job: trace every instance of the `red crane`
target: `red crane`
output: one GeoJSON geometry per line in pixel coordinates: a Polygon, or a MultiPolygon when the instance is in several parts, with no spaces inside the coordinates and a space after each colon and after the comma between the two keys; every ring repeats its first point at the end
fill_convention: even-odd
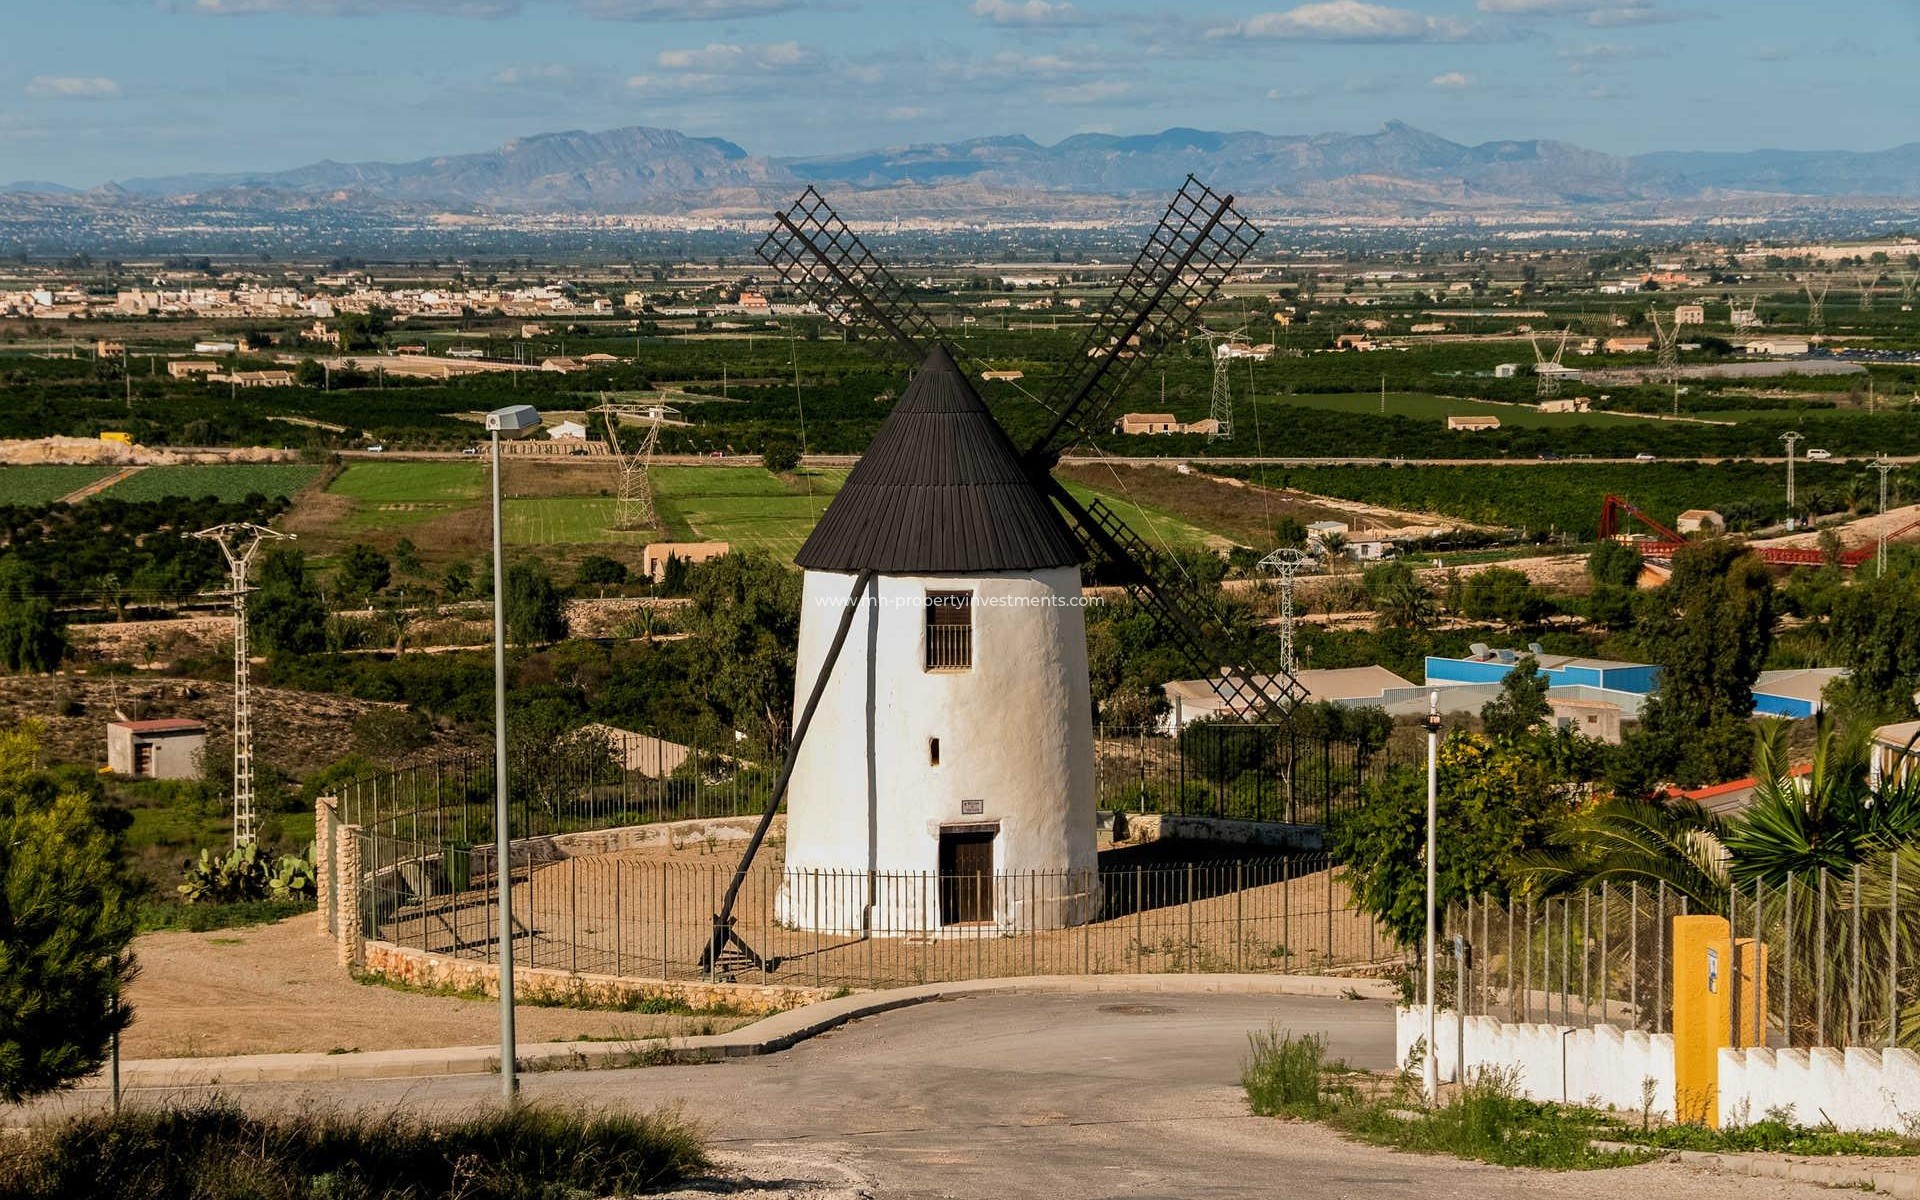
{"type": "MultiPolygon", "coordinates": [[[[1658,536],[1659,540],[1638,543],[1637,547],[1645,558],[1667,559],[1687,543],[1679,533],[1663,525],[1631,502],[1615,494],[1606,494],[1599,523],[1599,537],[1604,540],[1615,538],[1622,533],[1623,515],[1636,519],[1658,536]]],[[[1769,564],[1787,566],[1820,566],[1827,562],[1827,555],[1820,549],[1812,547],[1752,546],[1752,552],[1769,564]]],[[[1842,567],[1855,568],[1875,559],[1878,545],[1846,550],[1839,555],[1838,562],[1842,567]]],[[[1892,542],[1920,529],[1920,519],[1887,534],[1887,541],[1892,542]]]]}

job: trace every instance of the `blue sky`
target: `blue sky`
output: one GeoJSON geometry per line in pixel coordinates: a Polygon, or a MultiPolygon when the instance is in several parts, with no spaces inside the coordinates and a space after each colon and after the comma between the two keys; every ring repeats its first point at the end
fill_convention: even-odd
{"type": "Polygon", "coordinates": [[[1761,147],[1878,149],[1915,139],[1913,54],[1920,49],[1920,3],[1908,0],[1520,0],[1194,0],[1181,4],[1056,0],[19,0],[8,0],[0,63],[0,182],[35,178],[77,184],[169,172],[290,167],[318,159],[403,159],[483,149],[531,132],[649,123],[734,140],[756,154],[805,154],[1015,132],[1048,142],[1078,131],[1145,132],[1177,125],[1285,133],[1368,130],[1393,117],[1460,141],[1551,136],[1609,152],[1761,147]]]}

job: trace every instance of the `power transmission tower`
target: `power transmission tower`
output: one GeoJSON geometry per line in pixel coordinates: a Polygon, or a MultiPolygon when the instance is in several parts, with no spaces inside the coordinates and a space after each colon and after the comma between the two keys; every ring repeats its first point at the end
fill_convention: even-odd
{"type": "Polygon", "coordinates": [[[1887,539],[1887,524],[1885,517],[1888,510],[1888,476],[1898,468],[1898,464],[1888,460],[1882,451],[1870,465],[1879,475],[1879,513],[1881,517],[1877,550],[1877,577],[1884,577],[1886,561],[1887,539]]]}
{"type": "Polygon", "coordinates": [[[603,416],[611,451],[615,457],[619,480],[613,528],[617,530],[649,529],[654,525],[656,517],[649,475],[651,460],[657,446],[661,423],[678,411],[661,404],[646,405],[629,402],[601,403],[590,411],[603,416]],[[620,427],[628,417],[645,423],[646,429],[640,445],[631,451],[624,449],[620,436],[620,427]]]}
{"type": "Polygon", "coordinates": [[[222,524],[187,536],[217,542],[230,567],[234,625],[233,678],[234,698],[233,744],[233,843],[236,848],[256,841],[250,690],[250,646],[246,602],[251,564],[261,545],[270,540],[290,540],[295,536],[248,522],[222,524]]]}
{"type": "Polygon", "coordinates": [[[1213,361],[1213,370],[1210,415],[1213,427],[1206,439],[1210,441],[1232,438],[1233,420],[1229,373],[1233,356],[1228,349],[1247,334],[1247,328],[1223,332],[1208,330],[1203,327],[1199,334],[1208,341],[1213,361]]]}
{"type": "Polygon", "coordinates": [[[1870,311],[1873,306],[1874,290],[1878,280],[1878,272],[1870,270],[1856,273],[1856,278],[1860,286],[1859,301],[1859,307],[1861,311],[1870,311]]]}
{"type": "Polygon", "coordinates": [[[1816,279],[1810,277],[1802,282],[1809,301],[1808,314],[1808,324],[1810,329],[1816,332],[1824,329],[1824,315],[1823,310],[1824,300],[1831,286],[1831,278],[1823,275],[1816,279]]]}
{"type": "Polygon", "coordinates": [[[1536,358],[1536,392],[1539,399],[1547,399],[1558,396],[1561,382],[1559,370],[1570,333],[1570,326],[1561,332],[1554,354],[1548,359],[1537,338],[1530,334],[1529,336],[1536,358]]]}
{"type": "Polygon", "coordinates": [[[1296,674],[1294,588],[1294,581],[1298,572],[1315,561],[1312,555],[1298,549],[1280,548],[1265,556],[1258,565],[1262,569],[1276,573],[1280,579],[1281,597],[1280,651],[1283,670],[1290,675],[1296,674]]]}
{"type": "Polygon", "coordinates": [[[1910,303],[1914,300],[1917,290],[1920,290],[1920,272],[1902,272],[1899,276],[1901,300],[1905,303],[1910,303]]]}
{"type": "Polygon", "coordinates": [[[1649,309],[1649,317],[1655,329],[1657,341],[1657,367],[1662,378],[1673,391],[1673,415],[1679,415],[1678,352],[1677,344],[1678,328],[1677,320],[1663,324],[1657,310],[1649,309]]]}
{"type": "Polygon", "coordinates": [[[1795,483],[1795,462],[1794,453],[1796,444],[1805,437],[1797,431],[1789,431],[1780,435],[1779,440],[1785,444],[1787,473],[1786,478],[1786,497],[1790,519],[1796,502],[1795,483]]]}

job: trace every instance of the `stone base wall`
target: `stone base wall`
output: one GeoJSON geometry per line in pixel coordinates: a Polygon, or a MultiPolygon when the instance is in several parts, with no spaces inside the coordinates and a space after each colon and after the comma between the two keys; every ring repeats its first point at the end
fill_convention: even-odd
{"type": "MultiPolygon", "coordinates": [[[[842,993],[834,989],[682,980],[643,980],[520,966],[513,971],[516,1002],[615,1008],[661,999],[695,1009],[754,1015],[767,1015],[829,999],[842,993]]],[[[417,988],[499,995],[499,973],[496,964],[454,959],[380,942],[364,942],[362,970],[368,974],[417,988]]]]}

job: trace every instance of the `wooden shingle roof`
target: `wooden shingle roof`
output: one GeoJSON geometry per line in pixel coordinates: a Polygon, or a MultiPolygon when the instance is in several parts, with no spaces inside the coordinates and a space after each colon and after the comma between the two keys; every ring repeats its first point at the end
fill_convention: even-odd
{"type": "Polygon", "coordinates": [[[1015,447],[943,347],[934,347],[798,553],[794,561],[805,569],[845,572],[867,569],[894,574],[1018,571],[1078,565],[1082,558],[1075,538],[1049,500],[1025,474],[1015,447]]]}

